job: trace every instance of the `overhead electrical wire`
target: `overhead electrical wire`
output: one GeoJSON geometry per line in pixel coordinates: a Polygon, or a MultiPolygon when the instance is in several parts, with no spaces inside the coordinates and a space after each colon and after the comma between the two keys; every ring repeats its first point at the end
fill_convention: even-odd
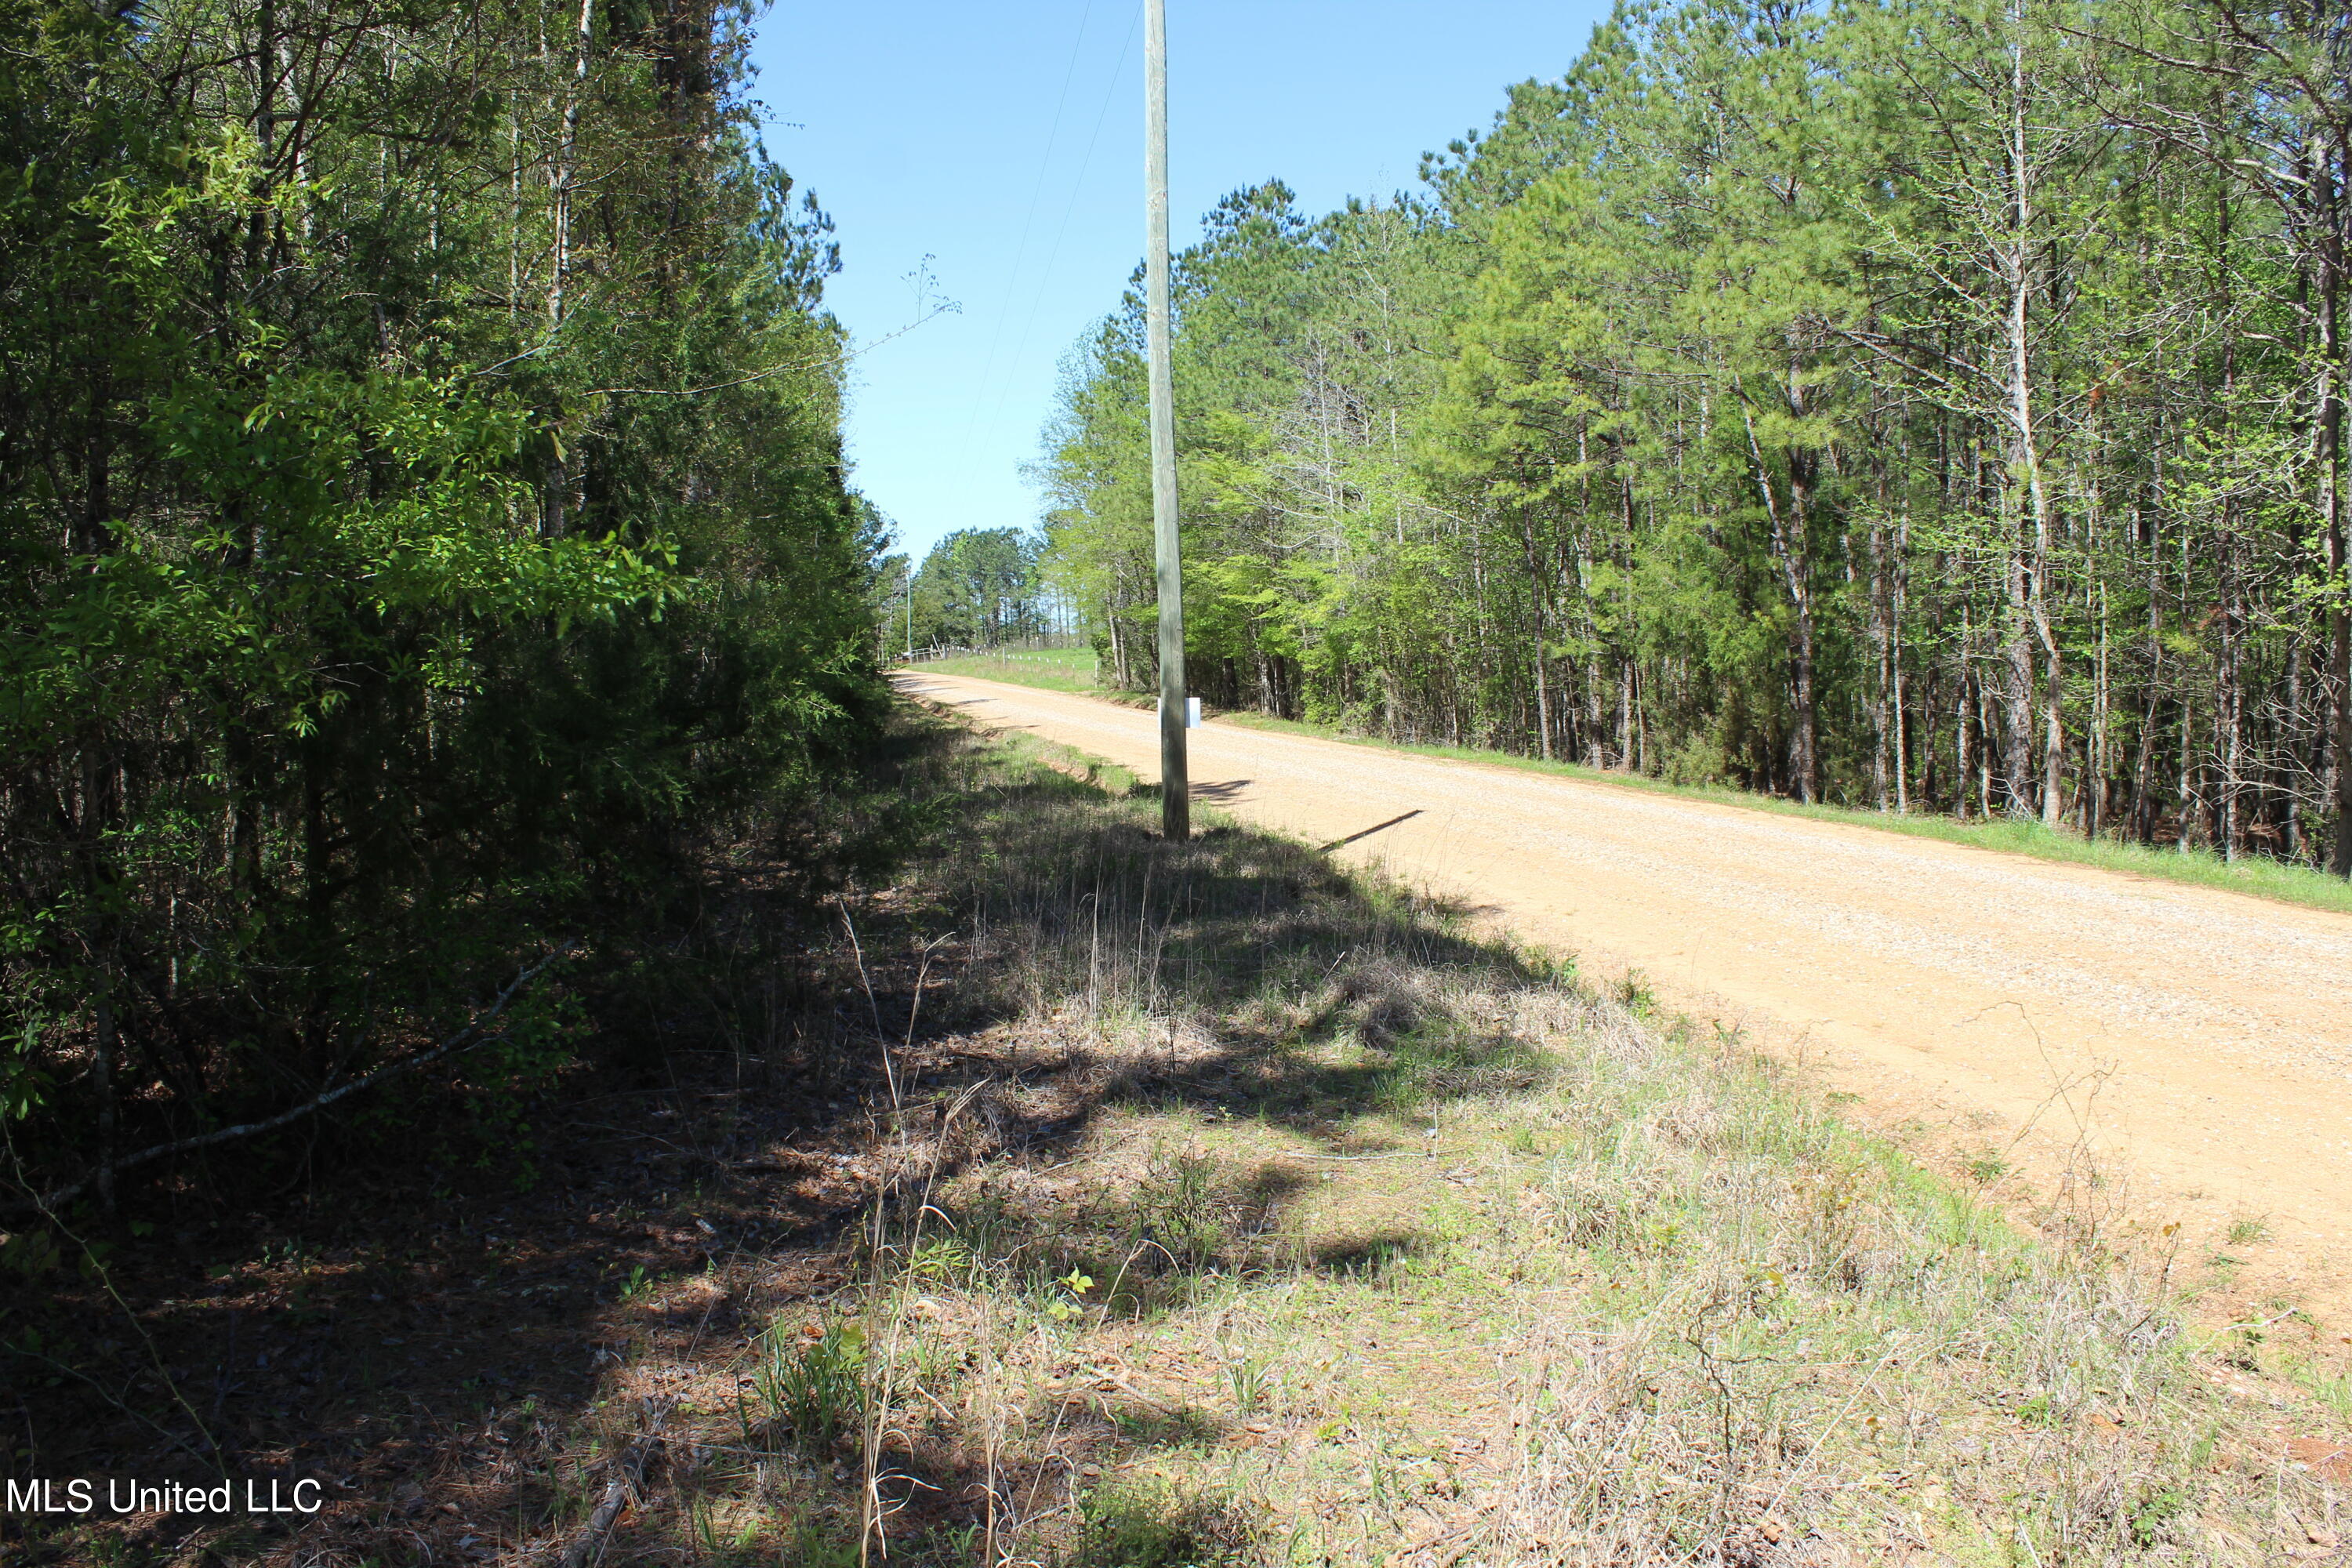
{"type": "Polygon", "coordinates": [[[1016,364],[1026,346],[1051,283],[1053,268],[1084,187],[1084,181],[1110,107],[1121,83],[1125,62],[1132,47],[1140,22],[1139,5],[1114,66],[1087,144],[1072,184],[1070,195],[1040,276],[1038,286],[1012,356],[1016,364]]]}
{"type": "Polygon", "coordinates": [[[959,468],[969,458],[972,438],[992,388],[994,369],[1017,288],[1030,235],[1050,169],[1052,156],[1090,18],[1093,0],[1086,0],[1039,165],[1000,309],[957,458],[959,468]]]}

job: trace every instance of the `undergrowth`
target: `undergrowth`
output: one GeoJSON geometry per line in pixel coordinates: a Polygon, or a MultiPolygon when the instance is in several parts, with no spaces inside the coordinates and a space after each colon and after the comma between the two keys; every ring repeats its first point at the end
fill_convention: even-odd
{"type": "Polygon", "coordinates": [[[2266,1458],[2278,1405],[2226,1393],[2175,1313],[2166,1236],[2121,1233],[2092,1182],[2070,1184],[2023,1226],[1846,1124],[1772,1062],[1596,993],[1540,957],[1474,940],[1452,913],[1397,888],[1347,877],[1299,846],[1219,823],[1181,848],[1151,836],[1149,806],[1074,783],[1084,759],[1018,739],[961,753],[987,811],[919,884],[936,916],[961,921],[971,952],[949,999],[962,1079],[898,1119],[899,1192],[866,1236],[864,1290],[832,1309],[874,1324],[868,1526],[912,1561],[1146,1565],[1220,1563],[2269,1563],[2328,1538],[2345,1501],[2334,1477],[2266,1458]]]}
{"type": "MultiPolygon", "coordinates": [[[[2106,1185],[2079,1179],[2007,1213],[1841,1121],[1822,1093],[1732,1037],[1686,1028],[1633,984],[1601,994],[1559,961],[1476,936],[1464,915],[1288,841],[1210,818],[1187,846],[1160,840],[1150,797],[1087,759],[1021,736],[989,742],[938,725],[908,773],[908,797],[941,800],[936,845],[902,877],[844,903],[826,1047],[871,1062],[829,1080],[836,1121],[760,1152],[726,1143],[725,1168],[782,1170],[833,1207],[814,1222],[723,1241],[691,1206],[668,1224],[712,1233],[702,1267],[622,1291],[599,1335],[600,1385],[585,1406],[537,1417],[553,1502],[444,1542],[548,1561],[1087,1568],[1679,1564],[1759,1568],[1864,1563],[2260,1565],[2332,1557],[2347,1525],[2345,1354],[2293,1321],[2210,1342],[2185,1331],[2173,1235],[2133,1229],[2106,1185]]],[[[393,1561],[353,1539],[289,1542],[288,1563],[393,1561]]]]}

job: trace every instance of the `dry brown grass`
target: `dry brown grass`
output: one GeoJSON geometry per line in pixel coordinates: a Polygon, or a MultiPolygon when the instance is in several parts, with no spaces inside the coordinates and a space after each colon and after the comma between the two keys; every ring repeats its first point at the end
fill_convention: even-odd
{"type": "MultiPolygon", "coordinates": [[[[1186,1564],[1631,1565],[2269,1563],[2342,1560],[2352,1468],[2334,1469],[2346,1423],[2284,1376],[2278,1342],[2188,1332],[2177,1295],[2194,1271],[2155,1237],[2117,1231],[2112,1193],[2088,1171],[2006,1218],[1976,1183],[1943,1181],[1840,1121],[1822,1095],[1739,1045],[1654,1016],[1637,985],[1605,997],[1543,958],[1493,943],[1408,891],[1346,878],[1311,849],[1221,824],[1179,848],[1150,832],[1151,803],[1088,786],[1084,758],[943,734],[929,767],[963,807],[932,858],[854,905],[832,1025],[872,1066],[832,1145],[771,1152],[838,1200],[835,1220],[725,1253],[615,1302],[596,1398],[538,1428],[553,1500],[479,1538],[509,1560],[546,1562],[582,1542],[595,1504],[633,1456],[646,1460],[633,1500],[597,1546],[603,1562],[1172,1568],[1186,1564]]],[[[389,1533],[359,1549],[293,1542],[284,1562],[402,1561],[389,1533]]]]}
{"type": "MultiPolygon", "coordinates": [[[[2286,1458],[2281,1429],[2329,1430],[2326,1412],[2194,1348],[2168,1291],[2180,1281],[2162,1250],[2111,1235],[2112,1197],[2089,1173],[2046,1197],[2031,1231],[1849,1127],[1774,1065],[1592,992],[1528,956],[1470,941],[1454,920],[1396,889],[1348,883],[1297,847],[1224,826],[1181,851],[1150,839],[1141,806],[1059,789],[1037,777],[934,874],[941,907],[969,910],[976,963],[958,984],[1001,1020],[987,1037],[999,1072],[961,1114],[981,1126],[1005,1095],[1024,1124],[1058,1129],[1051,1152],[979,1148],[951,1116],[939,1127],[957,1173],[927,1187],[920,1223],[878,1233],[877,1290],[865,1304],[893,1327],[870,1426],[905,1436],[898,1474],[987,1478],[982,1560],[1486,1563],[2266,1563],[2334,1555],[2343,1479],[2286,1458]]],[[[954,1561],[973,1543],[909,1489],[897,1550],[954,1561]]]]}

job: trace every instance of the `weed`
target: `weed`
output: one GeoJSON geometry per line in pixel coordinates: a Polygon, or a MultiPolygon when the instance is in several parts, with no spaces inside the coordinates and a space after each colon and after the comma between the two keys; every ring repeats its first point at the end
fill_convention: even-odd
{"type": "Polygon", "coordinates": [[[1213,1155],[1193,1152],[1171,1155],[1156,1152],[1133,1205],[1132,1243],[1160,1249],[1181,1269],[1199,1270],[1215,1261],[1228,1241],[1228,1228],[1218,1186],[1219,1163],[1213,1155]]]}
{"type": "Polygon", "coordinates": [[[1278,1358],[1265,1352],[1254,1350],[1244,1342],[1219,1346],[1228,1384],[1233,1394],[1236,1411],[1245,1416],[1267,1408],[1269,1394],[1274,1385],[1274,1373],[1278,1358]]]}
{"type": "Polygon", "coordinates": [[[860,1553],[856,1540],[846,1540],[826,1530],[823,1521],[814,1518],[795,1520],[791,1533],[784,1541],[780,1560],[784,1568],[855,1568],[860,1562],[860,1553]]]}
{"type": "Polygon", "coordinates": [[[2305,1384],[2315,1400],[2343,1421],[2352,1424],[2352,1372],[2331,1376],[2318,1373],[2306,1373],[2304,1379],[2305,1384]]]}
{"type": "Polygon", "coordinates": [[[1384,1516],[1393,1515],[1403,1499],[1401,1489],[1397,1457],[1388,1433],[1376,1425],[1366,1436],[1363,1479],[1371,1510],[1384,1516]]]}
{"type": "Polygon", "coordinates": [[[961,1527],[942,1527],[933,1532],[933,1544],[938,1557],[945,1563],[960,1564],[980,1561],[982,1548],[983,1526],[967,1525],[961,1527]]]}
{"type": "Polygon", "coordinates": [[[2143,1551],[2160,1547],[2172,1540],[2177,1522],[2189,1507],[2189,1498],[2182,1488],[2168,1485],[2143,1489],[2130,1511],[2128,1530],[2132,1543],[2143,1551]]]}
{"type": "Polygon", "coordinates": [[[1133,1443],[1164,1449],[1188,1447],[1208,1449],[1225,1437],[1225,1426],[1218,1417],[1190,1405],[1165,1412],[1147,1409],[1124,1409],[1112,1413],[1113,1425],[1122,1436],[1133,1443]]]}
{"type": "Polygon", "coordinates": [[[1079,1525],[1064,1568],[1221,1568],[1247,1563],[1255,1534],[1234,1505],[1158,1481],[1102,1487],[1083,1494],[1078,1502],[1079,1525]]]}
{"type": "Polygon", "coordinates": [[[717,1556],[720,1551],[718,1524],[711,1500],[705,1497],[693,1497],[687,1500],[687,1522],[690,1537],[706,1559],[717,1556]]]}
{"type": "Polygon", "coordinates": [[[2266,1215],[2257,1216],[2240,1216],[2232,1219],[2226,1232],[2226,1244],[2232,1247],[2249,1247],[2267,1241],[2272,1237],[2272,1229],[2266,1215]]]}
{"type": "Polygon", "coordinates": [[[917,1247],[908,1259],[906,1273],[913,1279],[939,1282],[969,1278],[975,1260],[973,1249],[961,1240],[952,1237],[926,1239],[917,1247]]]}
{"type": "Polygon", "coordinates": [[[1043,1307],[1044,1313],[1055,1321],[1066,1323],[1083,1315],[1087,1308],[1086,1298],[1096,1283],[1091,1277],[1074,1268],[1070,1273],[1054,1281],[1055,1291],[1043,1307]]]}
{"type": "Polygon", "coordinates": [[[1643,972],[1637,968],[1629,968],[1620,979],[1613,990],[1614,1000],[1637,1017],[1647,1017],[1655,1011],[1656,1002],[1654,991],[1643,972]]]}
{"type": "Polygon", "coordinates": [[[776,1324],[763,1337],[761,1360],[754,1373],[755,1388],[770,1419],[782,1423],[812,1456],[824,1452],[856,1422],[865,1405],[867,1346],[864,1327],[854,1321],[835,1321],[814,1335],[776,1324]]]}

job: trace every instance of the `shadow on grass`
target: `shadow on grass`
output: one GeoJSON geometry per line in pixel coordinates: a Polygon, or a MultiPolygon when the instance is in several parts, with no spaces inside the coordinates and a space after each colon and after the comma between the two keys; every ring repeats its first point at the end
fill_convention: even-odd
{"type": "Polygon", "coordinates": [[[1079,1506],[1079,1526],[1066,1561],[1066,1568],[1213,1568],[1249,1561],[1256,1534],[1254,1521],[1223,1500],[1188,1493],[1163,1483],[1107,1488],[1086,1496],[1079,1506]]]}
{"type": "MultiPolygon", "coordinates": [[[[178,1192],[126,1209],[104,1272],[1,1280],[0,1333],[19,1401],[8,1474],[324,1483],[329,1507],[308,1518],[0,1520],[12,1561],[450,1562],[572,1542],[625,1458],[643,1456],[642,1504],[622,1513],[605,1560],[822,1561],[856,1553],[856,1456],[741,1411],[762,1365],[763,1325],[855,1290],[877,1204],[885,1237],[906,1232],[926,1200],[894,1150],[927,1146],[926,1184],[977,1171],[1044,1170],[1069,1158],[1108,1111],[1132,1108],[1266,1123],[1335,1154],[1381,1152],[1363,1118],[1408,1115],[1432,1100],[1525,1088],[1541,1070],[1534,1046],[1454,1005],[1454,984],[1521,985],[1550,978],[1515,954],[1461,934],[1455,910],[1342,873],[1309,847],[1215,822],[1181,847],[1160,839],[1150,790],[1115,797],[1057,769],[1087,766],[1021,736],[985,747],[951,725],[912,719],[882,764],[930,832],[898,881],[847,900],[836,928],[764,916],[753,866],[674,953],[618,960],[591,1002],[598,1028],[623,1047],[556,1085],[472,1159],[353,1161],[278,1194],[240,1192],[234,1206],[178,1192]],[[668,1389],[699,1378],[734,1390],[706,1433],[668,1389]]],[[[955,1234],[1040,1291],[1074,1271],[1102,1281],[1095,1308],[1138,1318],[1185,1303],[1204,1276],[1289,1266],[1357,1277],[1386,1268],[1421,1245],[1401,1233],[1277,1259],[1264,1240],[1312,1175],[1281,1161],[1245,1167],[1171,1152],[1125,1190],[1050,1225],[982,1199],[940,1205],[955,1234]]],[[[961,1436],[914,1423],[887,1458],[882,1492],[914,1562],[965,1562],[992,1506],[1074,1509],[1069,1563],[1224,1562],[1246,1536],[1218,1507],[1171,1493],[1092,1493],[1067,1467],[1035,1459],[982,1471],[961,1436]]],[[[1103,1441],[1197,1445],[1225,1430],[1207,1412],[1098,1403],[1103,1441]]]]}
{"type": "Polygon", "coordinates": [[[1400,1262],[1426,1256],[1433,1250],[1429,1238],[1411,1232],[1388,1232],[1324,1244],[1313,1249],[1313,1264],[1318,1271],[1358,1279],[1380,1279],[1400,1262]]]}
{"type": "MultiPolygon", "coordinates": [[[[919,1253],[918,1215],[978,1258],[1003,1260],[994,1285],[1064,1310],[1057,1284],[1087,1280],[1080,1306],[1108,1321],[1140,1322],[1198,1305],[1216,1280],[1298,1272],[1375,1282],[1434,1247],[1410,1230],[1380,1230],[1304,1247],[1276,1240],[1285,1210],[1321,1183],[1313,1156],[1415,1158],[1420,1149],[1401,1123],[1436,1101],[1525,1090],[1545,1069],[1538,1045],[1465,1005],[1468,994],[1552,984],[1556,971],[1463,932],[1456,912],[1397,888],[1344,875],[1312,847],[1216,822],[1175,846],[1154,832],[1152,791],[1113,797],[1083,783],[1086,761],[1021,738],[926,873],[924,894],[863,919],[886,1030],[920,1020],[900,1058],[925,1095],[901,1124],[968,1127],[928,1164],[921,1200],[901,1202],[883,1244],[903,1257],[919,1253]],[[1114,1112],[1167,1116],[1193,1128],[1250,1124],[1299,1140],[1299,1154],[1238,1160],[1199,1147],[1155,1149],[1133,1173],[1086,1194],[1039,1204],[1033,1189],[997,1174],[1053,1173],[1074,1162],[1114,1112]],[[950,921],[958,932],[955,963],[944,969],[932,944],[950,921]],[[908,981],[928,973],[919,1015],[908,981]]],[[[1065,1563],[1212,1561],[1243,1549],[1234,1517],[1172,1494],[1121,1492],[1099,1510],[1083,1466],[997,1483],[1005,1512],[1075,1508],[1086,1522],[1059,1544],[1065,1563]]],[[[1077,1452],[1212,1446],[1235,1436],[1234,1419],[1080,1367],[1062,1401],[1028,1413],[1077,1452]]],[[[927,1449],[898,1528],[912,1542],[944,1540],[975,1524],[990,1487],[970,1449],[945,1436],[927,1449]]]]}

